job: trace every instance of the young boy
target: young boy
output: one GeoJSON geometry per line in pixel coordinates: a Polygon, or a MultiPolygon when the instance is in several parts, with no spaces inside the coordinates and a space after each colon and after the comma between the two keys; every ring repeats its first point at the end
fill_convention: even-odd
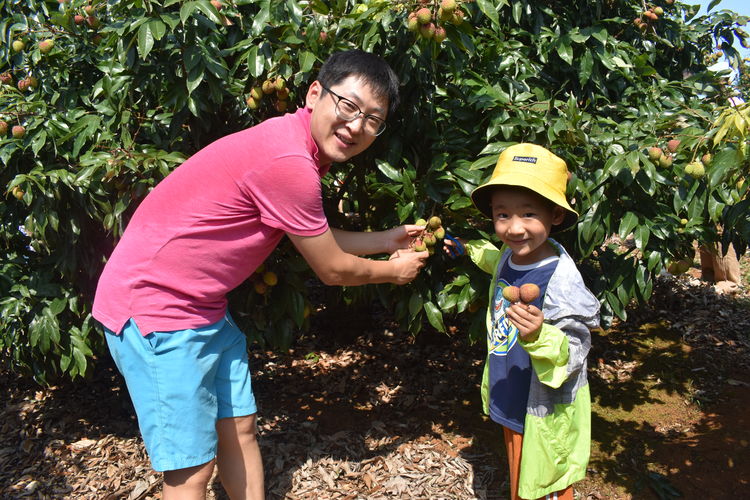
{"type": "MultiPolygon", "coordinates": [[[[564,161],[542,147],[531,144],[517,144],[506,149],[500,156],[491,179],[473,191],[471,197],[476,207],[492,219],[496,235],[504,243],[500,250],[488,241],[465,242],[466,252],[480,268],[493,275],[487,319],[488,335],[488,355],[482,383],[483,405],[492,420],[502,425],[509,463],[511,498],[543,498],[574,499],[571,484],[585,477],[590,448],[590,398],[585,361],[590,347],[590,328],[598,327],[599,301],[585,286],[573,260],[559,243],[549,238],[550,233],[569,229],[579,217],[565,199],[568,171],[564,161]],[[527,283],[538,284],[541,294],[528,304],[518,301],[512,303],[503,297],[503,288],[527,283]]],[[[463,250],[461,242],[455,243],[448,238],[445,251],[463,250]]]]}

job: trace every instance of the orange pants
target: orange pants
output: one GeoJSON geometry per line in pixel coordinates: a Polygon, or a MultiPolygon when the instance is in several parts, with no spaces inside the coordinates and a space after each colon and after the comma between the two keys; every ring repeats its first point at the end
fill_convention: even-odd
{"type": "MultiPolygon", "coordinates": [[[[519,500],[518,491],[518,485],[520,470],[523,435],[503,426],[505,446],[507,451],[511,491],[511,500],[519,500]]],[[[545,499],[554,500],[573,500],[574,498],[572,486],[568,486],[565,490],[560,491],[549,494],[541,500],[545,499]]]]}

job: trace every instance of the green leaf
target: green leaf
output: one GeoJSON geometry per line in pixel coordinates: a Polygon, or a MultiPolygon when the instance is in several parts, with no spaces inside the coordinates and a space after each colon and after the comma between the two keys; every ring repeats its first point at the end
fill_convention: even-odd
{"type": "Polygon", "coordinates": [[[436,329],[441,332],[445,332],[446,330],[443,321],[442,313],[438,307],[434,303],[430,302],[424,302],[424,308],[428,320],[432,326],[436,329]]]}
{"type": "Polygon", "coordinates": [[[638,223],[638,217],[635,213],[628,211],[622,218],[619,226],[618,235],[623,239],[627,238],[628,236],[638,223]]]}
{"type": "Polygon", "coordinates": [[[248,69],[251,75],[256,78],[263,74],[265,69],[264,60],[265,60],[264,56],[259,54],[259,49],[257,45],[255,45],[249,49],[246,56],[248,69]]]}
{"type": "Polygon", "coordinates": [[[306,73],[310,71],[315,63],[317,59],[314,54],[308,51],[303,51],[299,59],[300,72],[306,73]]]}
{"type": "Polygon", "coordinates": [[[145,60],[152,49],[154,45],[154,37],[151,31],[151,24],[142,24],[138,30],[138,41],[137,46],[139,55],[141,59],[145,60]]]}
{"type": "Polygon", "coordinates": [[[180,11],[180,22],[184,25],[186,21],[190,18],[197,7],[197,1],[187,1],[181,6],[180,11]]]}
{"type": "Polygon", "coordinates": [[[188,94],[190,94],[199,86],[203,79],[204,73],[204,69],[202,65],[199,65],[191,70],[188,75],[186,83],[188,94]]]}
{"type": "Polygon", "coordinates": [[[415,317],[422,307],[423,303],[421,296],[417,293],[412,293],[409,299],[408,307],[410,315],[413,317],[415,317]]]}
{"type": "Polygon", "coordinates": [[[579,74],[579,83],[583,85],[588,82],[591,77],[592,72],[594,63],[593,58],[592,51],[586,50],[583,55],[580,61],[579,74]]]}
{"type": "Polygon", "coordinates": [[[635,242],[638,249],[644,250],[648,243],[650,236],[650,231],[649,227],[645,224],[640,224],[635,230],[635,242]]]}
{"type": "Polygon", "coordinates": [[[310,5],[312,10],[320,14],[325,15],[329,14],[330,11],[326,3],[322,0],[311,0],[310,5]]]}
{"type": "Polygon", "coordinates": [[[379,171],[383,173],[387,177],[391,180],[398,183],[402,182],[403,177],[401,172],[392,166],[387,162],[383,160],[376,160],[376,165],[379,171]]]}
{"type": "Polygon", "coordinates": [[[491,23],[495,26],[499,26],[500,22],[498,13],[494,4],[488,0],[476,0],[476,3],[480,10],[490,19],[491,23]]]}
{"type": "Polygon", "coordinates": [[[166,32],[167,27],[161,20],[157,19],[152,19],[148,22],[150,29],[151,33],[154,39],[158,41],[162,39],[166,32]]]}
{"type": "Polygon", "coordinates": [[[565,35],[559,39],[556,49],[558,54],[562,60],[571,65],[573,61],[573,51],[570,42],[570,38],[566,35],[565,35]]]}

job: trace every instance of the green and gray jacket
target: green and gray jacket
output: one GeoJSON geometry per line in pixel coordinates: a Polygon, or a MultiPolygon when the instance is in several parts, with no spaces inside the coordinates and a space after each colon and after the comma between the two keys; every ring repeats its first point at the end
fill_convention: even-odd
{"type": "MultiPolygon", "coordinates": [[[[590,329],[599,326],[599,303],[595,296],[587,289],[573,260],[558,242],[548,239],[559,255],[559,262],[547,286],[542,308],[545,318],[540,334],[535,341],[521,344],[530,356],[533,368],[526,414],[518,495],[523,498],[539,498],[553,492],[562,490],[585,477],[590,451],[590,397],[587,379],[586,359],[591,343],[590,329]]],[[[493,287],[497,280],[497,273],[512,252],[506,247],[499,249],[489,241],[477,240],[466,243],[467,253],[479,268],[493,275],[493,287]]],[[[485,413],[489,413],[489,357],[485,364],[482,386],[482,396],[485,413]]],[[[491,308],[486,318],[488,331],[491,327],[491,308]]],[[[491,305],[495,291],[491,288],[488,293],[491,305]]]]}

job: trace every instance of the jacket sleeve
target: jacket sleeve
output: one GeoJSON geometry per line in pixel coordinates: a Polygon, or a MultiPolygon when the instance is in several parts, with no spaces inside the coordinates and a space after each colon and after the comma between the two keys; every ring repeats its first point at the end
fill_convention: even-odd
{"type": "Polygon", "coordinates": [[[533,367],[541,383],[553,388],[558,388],[574,374],[578,373],[584,367],[590,346],[590,333],[588,327],[583,323],[573,318],[562,318],[554,324],[544,323],[541,332],[536,340],[528,343],[521,341],[521,345],[525,348],[531,359],[533,367]]]}
{"type": "Polygon", "coordinates": [[[470,240],[466,245],[467,254],[478,267],[489,274],[494,274],[502,254],[500,249],[491,242],[486,240],[470,240]]]}

